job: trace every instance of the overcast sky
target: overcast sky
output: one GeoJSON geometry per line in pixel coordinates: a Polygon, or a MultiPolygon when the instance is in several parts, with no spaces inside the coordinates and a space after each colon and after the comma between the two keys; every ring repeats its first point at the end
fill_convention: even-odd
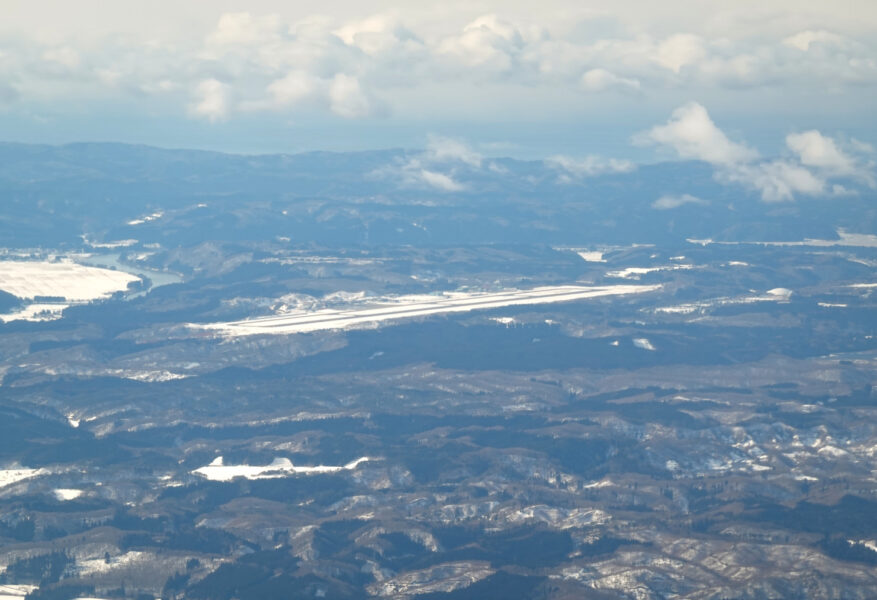
{"type": "Polygon", "coordinates": [[[729,173],[756,155],[792,155],[816,138],[789,138],[815,130],[848,158],[877,141],[874,100],[877,89],[877,1],[808,1],[763,0],[707,1],[478,1],[431,3],[326,0],[314,2],[268,0],[34,1],[4,0],[0,25],[0,126],[4,140],[53,143],[82,140],[106,140],[243,152],[285,152],[425,146],[432,135],[462,140],[482,154],[534,157],[595,155],[635,161],[704,156],[654,132],[689,134],[722,134],[728,156],[707,160],[729,173]]]}

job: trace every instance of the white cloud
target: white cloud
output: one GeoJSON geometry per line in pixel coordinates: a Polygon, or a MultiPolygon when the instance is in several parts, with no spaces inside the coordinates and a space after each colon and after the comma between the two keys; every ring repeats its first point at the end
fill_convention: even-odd
{"type": "Polygon", "coordinates": [[[520,53],[524,45],[524,41],[520,33],[513,25],[493,14],[488,14],[480,17],[466,25],[461,33],[447,37],[440,42],[435,50],[438,55],[446,57],[467,67],[475,67],[491,71],[501,72],[510,70],[514,65],[516,55],[520,53]]]}
{"type": "Polygon", "coordinates": [[[851,174],[855,172],[855,162],[853,158],[840,150],[833,139],[823,135],[818,130],[811,130],[800,133],[789,134],[786,138],[786,144],[790,150],[797,154],[801,163],[808,166],[824,169],[839,174],[851,174]]]}
{"type": "Polygon", "coordinates": [[[667,210],[677,208],[687,204],[702,205],[708,204],[708,202],[704,200],[688,194],[681,195],[665,195],[656,200],[651,204],[652,208],[660,210],[667,210]]]}
{"type": "Polygon", "coordinates": [[[875,149],[873,145],[863,141],[853,138],[850,142],[851,147],[856,151],[862,154],[875,154],[875,149]]]}
{"type": "Polygon", "coordinates": [[[430,162],[461,162],[475,168],[480,168],[483,157],[464,142],[456,139],[433,135],[429,135],[426,152],[427,158],[430,162]]]}
{"type": "Polygon", "coordinates": [[[562,172],[563,181],[568,181],[572,178],[578,178],[595,176],[605,174],[631,172],[637,167],[631,161],[603,157],[595,155],[589,155],[581,159],[577,159],[562,155],[556,155],[545,160],[545,164],[551,168],[562,172]]]}
{"type": "Polygon", "coordinates": [[[229,45],[245,45],[260,44],[278,35],[281,29],[280,19],[274,15],[255,17],[247,12],[221,14],[216,28],[208,37],[207,41],[208,45],[224,46],[229,45]]]}
{"type": "Polygon", "coordinates": [[[307,72],[303,71],[292,71],[283,77],[274,81],[267,86],[267,91],[271,99],[272,104],[277,107],[285,107],[294,106],[302,101],[312,97],[318,90],[320,83],[314,76],[307,72]]]}
{"type": "MultiPolygon", "coordinates": [[[[466,186],[458,180],[457,175],[460,171],[482,171],[483,156],[462,140],[430,134],[425,151],[417,153],[398,163],[378,170],[375,175],[397,179],[403,186],[426,187],[448,192],[455,192],[465,190],[466,186]]],[[[491,172],[502,173],[502,167],[491,163],[486,166],[491,172]]]]}
{"type": "Polygon", "coordinates": [[[757,157],[757,152],[744,144],[736,143],[728,139],[724,132],[716,126],[703,106],[694,101],[676,109],[667,124],[657,126],[635,137],[634,142],[641,144],[652,144],[671,149],[681,158],[700,160],[716,165],[728,165],[751,160],[757,157]]]}
{"type": "Polygon", "coordinates": [[[59,47],[49,48],[44,51],[42,57],[46,61],[56,64],[68,70],[75,70],[81,65],[81,56],[75,49],[69,46],[59,47]]]}
{"type": "MultiPolygon", "coordinates": [[[[843,149],[838,141],[815,130],[810,130],[805,132],[789,134],[786,138],[786,146],[798,156],[800,163],[816,170],[825,176],[832,177],[846,177],[860,181],[873,188],[877,185],[874,174],[875,162],[870,156],[874,151],[871,146],[854,139],[845,144],[843,149]]],[[[834,185],[840,191],[834,195],[848,195],[849,191],[841,186],[834,185]]]]}
{"type": "MultiPolygon", "coordinates": [[[[370,16],[362,6],[339,14],[357,15],[353,20],[305,15],[302,3],[261,3],[262,11],[220,13],[215,3],[173,3],[155,0],[165,7],[140,16],[168,27],[139,26],[141,36],[98,33],[101,18],[89,19],[89,28],[70,26],[71,35],[44,38],[36,24],[2,40],[0,51],[0,85],[8,98],[20,96],[19,108],[41,103],[51,108],[79,105],[69,101],[72,96],[104,106],[126,95],[153,113],[172,104],[181,114],[192,100],[185,93],[212,79],[227,87],[197,92],[202,98],[188,111],[193,117],[219,120],[254,111],[324,110],[345,118],[368,118],[392,109],[422,118],[479,119],[497,109],[511,120],[532,118],[533,114],[580,118],[584,109],[600,105],[596,93],[617,92],[652,98],[714,97],[732,88],[736,99],[749,106],[785,91],[806,94],[837,94],[838,98],[861,98],[877,85],[877,21],[872,17],[850,19],[828,9],[802,11],[793,7],[756,11],[738,6],[717,11],[694,6],[660,8],[606,1],[605,6],[572,7],[568,0],[554,5],[558,10],[524,11],[520,6],[491,0],[486,3],[427,9],[415,2],[370,16]],[[198,26],[182,28],[189,18],[166,19],[173,11],[199,12],[198,26]],[[535,101],[506,101],[525,96],[535,101]]],[[[724,138],[712,156],[688,141],[685,152],[716,164],[739,159],[720,152],[749,150],[724,138]]],[[[78,22],[84,16],[62,6],[65,19],[78,22]]],[[[122,24],[136,30],[139,25],[127,15],[122,24]]],[[[782,107],[774,105],[763,109],[780,115],[782,107]]],[[[846,111],[847,102],[839,102],[831,110],[846,111]]],[[[64,27],[61,17],[51,27],[64,27]]]]}
{"type": "Polygon", "coordinates": [[[401,187],[429,188],[445,192],[456,192],[465,190],[466,186],[454,177],[453,168],[450,173],[442,172],[422,161],[420,157],[416,156],[404,161],[378,169],[373,174],[374,176],[396,180],[401,187]]]}
{"type": "Polygon", "coordinates": [[[451,192],[464,190],[466,188],[450,176],[442,173],[421,168],[418,174],[420,181],[432,187],[445,191],[451,192]]]}
{"type": "Polygon", "coordinates": [[[794,48],[803,52],[809,51],[812,45],[816,44],[833,45],[841,45],[844,41],[843,37],[827,31],[821,30],[805,30],[783,39],[783,44],[789,47],[794,48]]]}
{"type": "Polygon", "coordinates": [[[684,67],[701,61],[707,54],[703,38],[692,34],[676,34],[668,38],[658,45],[653,60],[660,65],[678,74],[684,67]]]}
{"type": "Polygon", "coordinates": [[[421,44],[420,40],[411,32],[404,27],[395,16],[383,14],[377,14],[358,21],[349,22],[331,32],[341,39],[346,44],[357,48],[366,54],[375,57],[379,55],[398,51],[401,45],[405,50],[410,50],[412,46],[419,48],[421,44]]]}
{"type": "Polygon", "coordinates": [[[17,89],[12,85],[6,82],[0,81],[0,105],[10,104],[18,100],[20,95],[17,89]]]}
{"type": "Polygon", "coordinates": [[[599,68],[588,70],[584,73],[581,79],[582,88],[590,92],[602,92],[612,90],[626,92],[639,92],[641,87],[640,82],[635,79],[621,77],[605,69],[599,68]]]}
{"type": "Polygon", "coordinates": [[[191,106],[192,113],[198,116],[214,122],[227,118],[230,111],[229,86],[215,79],[207,79],[199,83],[195,91],[196,100],[191,106]]]}
{"type": "Polygon", "coordinates": [[[334,77],[329,89],[330,108],[335,114],[347,118],[356,118],[368,116],[373,113],[373,104],[356,77],[340,73],[334,77]]]}
{"type": "Polygon", "coordinates": [[[741,184],[745,187],[758,191],[765,202],[778,202],[794,200],[795,194],[816,195],[825,193],[826,181],[799,164],[783,160],[777,160],[763,163],[736,165],[718,172],[717,176],[720,181],[733,182],[741,184]]]}

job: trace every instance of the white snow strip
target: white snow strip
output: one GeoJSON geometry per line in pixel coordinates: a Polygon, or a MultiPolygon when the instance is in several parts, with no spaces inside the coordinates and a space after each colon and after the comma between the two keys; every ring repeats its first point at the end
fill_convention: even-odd
{"type": "Polygon", "coordinates": [[[589,489],[609,487],[616,485],[611,480],[607,479],[602,479],[604,480],[597,481],[587,484],[582,487],[585,489],[589,489]]]}
{"type": "Polygon", "coordinates": [[[0,600],[20,600],[38,588],[38,586],[21,584],[2,584],[0,587],[0,600]]]}
{"type": "Polygon", "coordinates": [[[681,305],[664,307],[658,307],[654,309],[656,313],[677,314],[690,314],[696,312],[702,307],[696,304],[685,304],[681,305]]]}
{"type": "Polygon", "coordinates": [[[279,315],[234,322],[205,324],[188,324],[192,328],[218,331],[226,335],[285,334],[366,326],[387,321],[449,313],[491,309],[509,306],[557,303],[605,296],[643,293],[660,289],[661,285],[613,285],[595,287],[573,286],[561,286],[541,287],[528,290],[511,290],[493,293],[447,293],[439,295],[424,295],[377,299],[374,303],[361,308],[325,309],[310,311],[294,311],[279,315]]]}
{"type": "Polygon", "coordinates": [[[713,307],[720,306],[740,304],[747,304],[770,301],[777,302],[788,301],[793,292],[785,288],[774,288],[763,295],[757,296],[747,296],[732,298],[725,297],[692,303],[661,307],[655,307],[654,313],[675,314],[690,314],[713,307]]]}
{"type": "Polygon", "coordinates": [[[654,272],[692,269],[694,265],[686,264],[677,264],[675,265],[669,265],[653,267],[630,267],[616,271],[611,271],[606,273],[606,277],[629,279],[638,279],[643,275],[654,272]]]}
{"type": "Polygon", "coordinates": [[[133,226],[142,224],[156,220],[163,216],[163,212],[159,211],[150,214],[139,218],[128,221],[126,225],[133,226]]]}
{"type": "Polygon", "coordinates": [[[11,313],[0,315],[0,321],[4,322],[21,321],[30,321],[34,322],[49,321],[55,320],[61,318],[63,311],[70,306],[67,304],[56,304],[35,303],[29,304],[18,310],[11,313]]]}
{"type": "Polygon", "coordinates": [[[792,246],[825,247],[841,246],[877,248],[877,235],[849,233],[843,230],[837,230],[838,240],[829,240],[806,238],[801,241],[715,241],[711,239],[686,239],[687,242],[704,246],[712,244],[727,245],[750,245],[773,246],[792,246]]]}
{"type": "Polygon", "coordinates": [[[17,468],[19,469],[12,469],[0,470],[0,488],[28,479],[48,474],[51,472],[43,468],[39,469],[17,468]]]}
{"type": "Polygon", "coordinates": [[[264,466],[242,465],[225,465],[221,456],[212,461],[210,465],[196,469],[192,473],[202,476],[209,480],[227,482],[239,477],[250,479],[268,479],[285,477],[298,474],[310,475],[315,474],[337,473],[346,470],[354,470],[359,464],[372,460],[368,457],[359,458],[342,466],[329,466],[325,465],[311,466],[295,466],[288,458],[277,458],[270,465],[264,466]]]}
{"type": "Polygon", "coordinates": [[[86,239],[84,242],[93,248],[106,249],[114,249],[133,246],[139,242],[135,239],[126,239],[108,242],[94,242],[86,239]]]}
{"type": "Polygon", "coordinates": [[[142,371],[119,369],[107,369],[104,374],[137,381],[146,382],[164,382],[186,378],[191,375],[176,373],[165,370],[160,370],[142,371]]]}

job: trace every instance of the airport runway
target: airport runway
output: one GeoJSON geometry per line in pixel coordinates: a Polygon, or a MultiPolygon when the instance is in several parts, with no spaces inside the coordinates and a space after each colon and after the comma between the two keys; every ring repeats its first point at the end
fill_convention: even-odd
{"type": "Polygon", "coordinates": [[[316,311],[288,313],[239,321],[193,326],[200,328],[219,331],[227,335],[289,334],[336,329],[343,329],[386,321],[449,313],[491,309],[519,305],[532,305],[565,302],[604,296],[637,294],[657,290],[661,285],[611,285],[590,287],[582,286],[561,286],[541,287],[528,290],[513,290],[491,293],[451,293],[440,296],[404,296],[370,305],[345,309],[324,309],[316,311]]]}

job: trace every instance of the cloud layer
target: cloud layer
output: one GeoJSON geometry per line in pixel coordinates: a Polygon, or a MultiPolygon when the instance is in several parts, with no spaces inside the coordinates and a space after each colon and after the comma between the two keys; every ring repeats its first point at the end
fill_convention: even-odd
{"type": "MultiPolygon", "coordinates": [[[[864,23],[865,31],[835,31],[818,28],[818,19],[803,20],[791,10],[778,26],[743,29],[735,14],[697,24],[697,30],[668,31],[665,25],[649,30],[626,22],[624,15],[588,14],[569,5],[564,8],[574,18],[533,21],[491,12],[474,17],[448,15],[434,23],[389,12],[348,20],[318,16],[291,18],[268,13],[232,12],[216,15],[212,31],[162,40],[108,35],[85,40],[74,38],[47,41],[18,33],[0,38],[0,102],[7,107],[35,102],[54,102],[129,97],[144,102],[163,102],[194,118],[216,123],[254,112],[295,114],[319,111],[345,119],[359,119],[419,109],[415,103],[429,103],[431,85],[451,86],[463,93],[454,107],[435,105],[443,110],[467,111],[466,91],[476,92],[485,85],[578,94],[583,100],[595,96],[649,97],[664,94],[730,89],[764,89],[859,90],[877,85],[877,23],[864,23]]],[[[679,115],[667,128],[686,123],[702,128],[676,149],[681,153],[699,153],[698,140],[716,144],[714,160],[739,160],[748,150],[724,138],[697,112],[679,115]]],[[[664,132],[681,141],[678,130],[664,132]]],[[[659,141],[661,129],[651,133],[659,141]]]]}

